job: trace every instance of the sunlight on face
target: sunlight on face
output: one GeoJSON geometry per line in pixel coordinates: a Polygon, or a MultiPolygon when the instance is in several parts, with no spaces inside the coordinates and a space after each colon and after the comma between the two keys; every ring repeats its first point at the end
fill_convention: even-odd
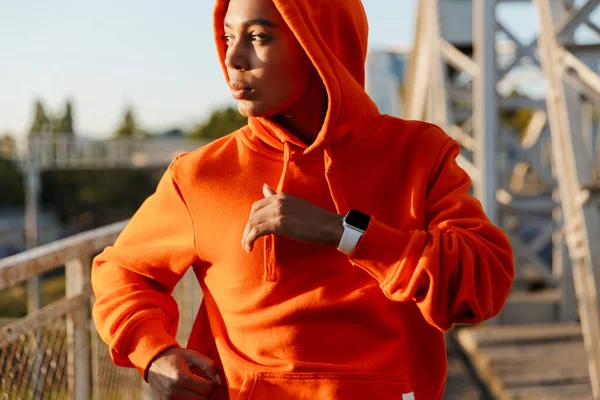
{"type": "Polygon", "coordinates": [[[223,39],[228,46],[225,61],[230,79],[229,83],[234,97],[238,102],[238,109],[244,116],[263,117],[272,116],[283,112],[301,99],[309,84],[314,68],[304,51],[271,0],[231,0],[224,21],[225,34],[223,39]]]}

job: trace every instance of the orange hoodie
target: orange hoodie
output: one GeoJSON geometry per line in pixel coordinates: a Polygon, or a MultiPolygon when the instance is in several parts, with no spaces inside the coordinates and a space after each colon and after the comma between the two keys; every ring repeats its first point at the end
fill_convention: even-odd
{"type": "MultiPolygon", "coordinates": [[[[187,347],[213,358],[228,381],[213,394],[214,399],[406,399],[441,400],[446,376],[446,354],[442,331],[457,322],[474,323],[496,315],[507,297],[513,276],[513,256],[506,236],[486,218],[479,202],[469,195],[470,178],[455,162],[460,146],[434,125],[380,115],[363,88],[368,26],[360,0],[272,0],[323,78],[329,100],[327,116],[317,139],[310,147],[265,118],[250,118],[248,126],[195,151],[178,157],[167,170],[154,194],[145,201],[116,242],[94,260],[92,280],[97,300],[92,314],[101,337],[109,344],[114,363],[145,372],[151,360],[164,349],[178,345],[174,338],[178,321],[177,305],[170,295],[175,285],[191,265],[205,295],[187,347]],[[373,216],[365,234],[349,258],[332,246],[303,243],[274,235],[259,239],[250,255],[243,250],[240,240],[253,203],[262,198],[263,183],[340,214],[354,208],[373,216]]],[[[218,0],[215,9],[215,35],[221,38],[227,0],[218,0]]],[[[224,61],[225,44],[217,39],[219,58],[224,61]]]]}

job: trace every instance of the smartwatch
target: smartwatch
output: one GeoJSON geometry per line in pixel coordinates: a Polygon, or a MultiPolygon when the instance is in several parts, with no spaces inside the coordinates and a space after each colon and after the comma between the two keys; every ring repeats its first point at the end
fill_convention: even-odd
{"type": "Polygon", "coordinates": [[[338,246],[338,250],[347,255],[350,255],[367,229],[371,218],[370,216],[355,210],[350,210],[344,218],[343,223],[344,229],[342,237],[338,246]]]}

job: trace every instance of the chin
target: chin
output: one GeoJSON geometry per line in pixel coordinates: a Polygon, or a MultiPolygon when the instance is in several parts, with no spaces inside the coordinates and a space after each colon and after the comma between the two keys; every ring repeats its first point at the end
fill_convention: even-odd
{"type": "Polygon", "coordinates": [[[255,102],[244,100],[238,102],[238,110],[240,114],[246,117],[264,117],[262,118],[270,117],[279,113],[278,108],[265,106],[266,105],[255,102]]]}

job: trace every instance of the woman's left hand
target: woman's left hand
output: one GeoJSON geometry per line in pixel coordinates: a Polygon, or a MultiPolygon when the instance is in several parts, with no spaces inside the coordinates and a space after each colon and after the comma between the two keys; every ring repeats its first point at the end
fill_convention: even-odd
{"type": "Polygon", "coordinates": [[[343,232],[343,216],[318,207],[307,201],[286,193],[278,194],[266,184],[262,187],[265,198],[253,203],[249,219],[242,237],[242,247],[248,252],[252,251],[254,243],[258,238],[271,234],[282,235],[302,242],[335,245],[339,245],[343,232]]]}

